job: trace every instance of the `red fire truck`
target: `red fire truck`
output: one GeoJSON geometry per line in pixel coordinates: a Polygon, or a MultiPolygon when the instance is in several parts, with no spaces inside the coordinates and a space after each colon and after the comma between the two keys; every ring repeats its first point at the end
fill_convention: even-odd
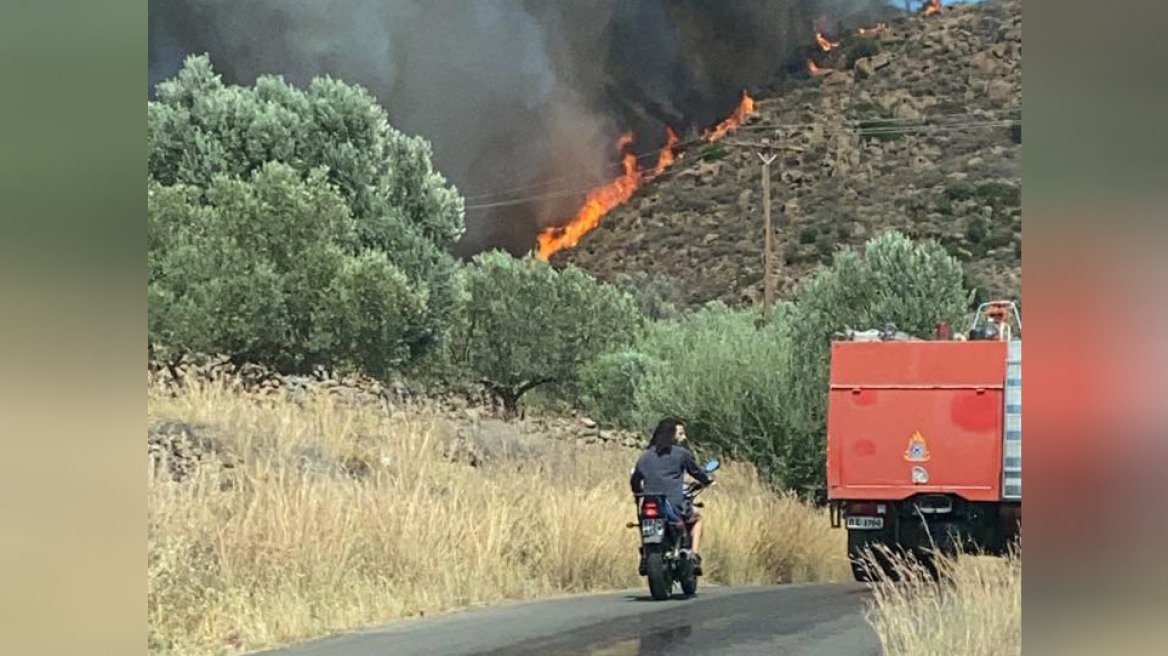
{"type": "MultiPolygon", "coordinates": [[[[833,527],[845,526],[853,572],[857,580],[871,580],[874,574],[860,555],[868,550],[878,557],[889,551],[915,556],[928,564],[936,553],[973,549],[992,554],[1002,554],[1019,534],[1021,519],[1021,322],[1017,306],[1008,300],[981,304],[965,333],[950,334],[948,326],[938,325],[936,339],[913,339],[892,329],[849,334],[832,343],[827,431],[827,482],[833,527]]],[[[882,565],[891,571],[890,561],[884,559],[882,565]]]]}

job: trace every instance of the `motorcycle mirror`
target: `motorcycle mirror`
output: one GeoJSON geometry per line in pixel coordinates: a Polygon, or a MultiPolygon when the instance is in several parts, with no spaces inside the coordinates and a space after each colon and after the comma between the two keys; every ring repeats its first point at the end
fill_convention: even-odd
{"type": "Polygon", "coordinates": [[[720,466],[719,460],[713,459],[706,464],[705,469],[708,472],[712,472],[717,470],[720,466]]]}

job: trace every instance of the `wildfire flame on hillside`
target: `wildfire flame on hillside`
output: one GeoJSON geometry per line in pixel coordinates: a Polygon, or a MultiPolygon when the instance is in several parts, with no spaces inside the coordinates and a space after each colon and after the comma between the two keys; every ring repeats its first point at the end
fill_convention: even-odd
{"type": "Polygon", "coordinates": [[[659,175],[675,161],[674,149],[679,141],[678,135],[668,126],[666,128],[666,143],[659,155],[657,163],[654,172],[654,176],[659,175]]]}
{"type": "Polygon", "coordinates": [[[600,218],[613,208],[627,201],[641,184],[636,155],[626,150],[633,140],[634,134],[630,132],[621,135],[617,143],[618,150],[622,152],[623,174],[610,183],[588,193],[584,204],[577,212],[571,221],[564,225],[546,229],[538,236],[539,256],[545,260],[561,249],[575,246],[583,235],[597,226],[600,218]]]}
{"type": "Polygon", "coordinates": [[[724,120],[713,129],[706,132],[702,137],[708,141],[715,141],[724,137],[735,129],[744,122],[747,117],[755,113],[754,102],[753,98],[744,91],[741,99],[737,107],[730,117],[724,120]]]}
{"type": "MultiPolygon", "coordinates": [[[[545,261],[561,249],[575,247],[582,236],[596,227],[602,217],[614,208],[625,203],[641,185],[665,171],[676,159],[676,148],[679,142],[677,132],[666,126],[666,144],[660,152],[653,172],[643,176],[638,168],[637,157],[628,150],[635,138],[632,132],[622,134],[615,145],[622,154],[623,173],[613,181],[589,192],[583,205],[567,224],[546,228],[538,237],[538,256],[545,261]]],[[[744,91],[741,100],[732,115],[704,134],[703,139],[712,142],[725,136],[742,124],[748,116],[755,113],[754,100],[744,91]]]]}
{"type": "MultiPolygon", "coordinates": [[[[546,228],[538,237],[539,257],[546,260],[561,249],[575,247],[583,235],[594,229],[602,217],[614,208],[627,202],[639,187],[662,173],[676,161],[679,136],[667,125],[665,145],[660,152],[654,170],[643,174],[638,170],[637,158],[629,149],[634,139],[633,133],[629,132],[621,135],[616,144],[622,155],[623,173],[613,181],[589,192],[583,205],[568,224],[546,228]]],[[[729,117],[702,134],[702,140],[714,142],[730,134],[755,112],[755,100],[744,91],[737,107],[729,117]]],[[[821,31],[822,20],[816,24],[815,42],[823,52],[829,52],[839,47],[841,42],[828,40],[821,31]]],[[[940,0],[927,0],[920,13],[927,16],[940,13],[942,6],[940,0]]],[[[856,29],[859,36],[870,36],[884,31],[888,27],[884,22],[871,27],[856,29]]],[[[820,68],[812,59],[807,59],[807,67],[812,77],[826,74],[829,69],[820,68]]]]}

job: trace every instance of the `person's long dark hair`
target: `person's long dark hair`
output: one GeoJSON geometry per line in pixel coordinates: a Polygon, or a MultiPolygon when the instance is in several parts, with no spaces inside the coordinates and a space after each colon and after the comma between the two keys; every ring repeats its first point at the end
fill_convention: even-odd
{"type": "Polygon", "coordinates": [[[670,453],[675,441],[677,427],[682,423],[677,419],[672,417],[668,417],[661,420],[655,428],[648,447],[652,449],[659,455],[666,455],[670,453]]]}

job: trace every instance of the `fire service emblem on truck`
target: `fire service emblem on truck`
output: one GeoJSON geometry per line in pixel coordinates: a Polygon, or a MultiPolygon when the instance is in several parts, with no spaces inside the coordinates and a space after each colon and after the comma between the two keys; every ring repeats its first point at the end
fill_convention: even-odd
{"type": "Polygon", "coordinates": [[[905,454],[905,460],[912,462],[925,462],[930,460],[930,454],[925,439],[919,431],[915,431],[910,439],[908,448],[905,454]]]}

